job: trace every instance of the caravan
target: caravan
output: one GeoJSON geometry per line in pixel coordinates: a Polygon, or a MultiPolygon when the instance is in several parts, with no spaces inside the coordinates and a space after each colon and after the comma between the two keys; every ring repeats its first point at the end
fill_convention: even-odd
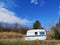
{"type": "Polygon", "coordinates": [[[25,40],[46,40],[47,36],[46,35],[46,30],[40,29],[34,29],[32,30],[28,30],[26,34],[25,40]]]}

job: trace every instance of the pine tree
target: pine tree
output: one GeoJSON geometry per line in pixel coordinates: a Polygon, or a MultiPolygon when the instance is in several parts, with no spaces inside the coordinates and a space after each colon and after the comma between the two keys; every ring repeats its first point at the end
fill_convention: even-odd
{"type": "Polygon", "coordinates": [[[33,29],[43,29],[40,22],[39,22],[37,19],[33,25],[33,29]]]}

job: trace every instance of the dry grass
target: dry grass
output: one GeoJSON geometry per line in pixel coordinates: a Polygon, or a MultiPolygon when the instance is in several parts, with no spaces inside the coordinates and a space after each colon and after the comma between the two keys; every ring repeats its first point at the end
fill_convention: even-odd
{"type": "Polygon", "coordinates": [[[0,45],[60,45],[60,40],[42,40],[30,41],[23,41],[20,39],[0,39],[0,45]]]}
{"type": "Polygon", "coordinates": [[[0,45],[60,45],[60,40],[42,40],[30,41],[25,41],[24,38],[21,37],[25,36],[19,33],[13,32],[0,32],[0,45]]]}
{"type": "Polygon", "coordinates": [[[22,34],[15,32],[0,32],[0,39],[2,38],[6,39],[4,38],[22,38],[24,36],[22,34]]]}

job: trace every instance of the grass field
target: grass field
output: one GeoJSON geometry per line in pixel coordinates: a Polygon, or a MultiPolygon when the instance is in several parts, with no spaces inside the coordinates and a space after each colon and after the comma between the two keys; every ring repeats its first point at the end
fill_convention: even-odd
{"type": "Polygon", "coordinates": [[[14,32],[0,32],[0,39],[4,39],[8,38],[12,39],[10,38],[22,38],[24,35],[20,33],[14,32]]]}
{"type": "Polygon", "coordinates": [[[32,41],[28,41],[24,40],[24,38],[22,37],[26,36],[20,33],[12,32],[0,32],[0,45],[60,45],[60,40],[40,40],[32,41]]]}
{"type": "Polygon", "coordinates": [[[32,41],[25,41],[18,38],[19,39],[0,39],[0,45],[60,45],[60,40],[42,40],[38,41],[40,40],[32,41]]]}

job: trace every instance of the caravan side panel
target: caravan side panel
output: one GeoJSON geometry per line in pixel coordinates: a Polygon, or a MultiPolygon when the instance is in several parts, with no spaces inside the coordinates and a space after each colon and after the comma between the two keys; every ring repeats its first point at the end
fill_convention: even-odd
{"type": "Polygon", "coordinates": [[[26,35],[25,40],[37,40],[38,39],[38,40],[46,40],[46,37],[48,37],[46,36],[46,31],[45,30],[29,30],[29,31],[28,30],[26,35]],[[42,32],[44,32],[42,33],[42,32]],[[35,33],[37,33],[35,34],[35,33]],[[44,34],[43,34],[44,33],[44,34]]]}

